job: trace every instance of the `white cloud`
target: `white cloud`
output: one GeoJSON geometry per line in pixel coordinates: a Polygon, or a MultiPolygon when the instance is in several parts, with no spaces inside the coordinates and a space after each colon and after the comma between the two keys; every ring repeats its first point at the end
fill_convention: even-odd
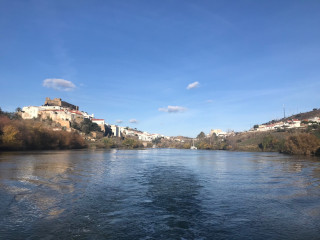
{"type": "Polygon", "coordinates": [[[197,88],[199,86],[199,82],[197,80],[196,82],[190,83],[187,87],[188,90],[195,88],[197,88]]]}
{"type": "Polygon", "coordinates": [[[116,120],[116,123],[123,123],[123,120],[116,120]]]}
{"type": "Polygon", "coordinates": [[[137,123],[139,122],[135,119],[130,119],[129,122],[132,123],[137,123]]]}
{"type": "Polygon", "coordinates": [[[179,106],[169,106],[166,108],[159,108],[158,110],[163,112],[174,113],[183,112],[187,110],[186,108],[179,106]]]}
{"type": "Polygon", "coordinates": [[[206,99],[206,103],[212,103],[214,101],[210,99],[208,99],[207,101],[206,99]]]}
{"type": "Polygon", "coordinates": [[[49,88],[50,88],[61,91],[70,91],[76,88],[75,84],[74,84],[70,81],[62,79],[45,79],[43,82],[43,86],[49,88]]]}

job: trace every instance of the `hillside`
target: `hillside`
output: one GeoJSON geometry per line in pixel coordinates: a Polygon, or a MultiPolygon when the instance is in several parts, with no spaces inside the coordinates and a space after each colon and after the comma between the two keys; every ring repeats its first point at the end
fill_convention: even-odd
{"type": "Polygon", "coordinates": [[[50,125],[48,122],[42,122],[34,119],[30,120],[25,120],[21,119],[18,115],[10,114],[0,114],[0,151],[3,150],[9,151],[16,150],[30,150],[73,149],[77,149],[86,147],[85,141],[81,135],[76,132],[59,131],[55,131],[55,127],[50,125]]]}
{"type": "Polygon", "coordinates": [[[297,119],[302,121],[306,119],[312,119],[310,118],[320,117],[320,109],[314,108],[312,111],[306,112],[301,113],[292,115],[285,118],[284,118],[277,120],[272,120],[264,124],[270,124],[278,121],[282,121],[284,122],[293,119],[297,119]]]}
{"type": "Polygon", "coordinates": [[[297,114],[277,120],[273,120],[261,125],[258,125],[249,131],[245,132],[240,132],[224,136],[220,136],[215,134],[203,138],[197,137],[196,146],[200,149],[227,150],[242,151],[255,151],[278,152],[297,155],[320,155],[320,123],[319,119],[320,115],[320,109],[314,109],[311,111],[297,114]],[[293,122],[300,124],[292,124],[293,122]],[[289,121],[293,119],[295,121],[289,121]]]}

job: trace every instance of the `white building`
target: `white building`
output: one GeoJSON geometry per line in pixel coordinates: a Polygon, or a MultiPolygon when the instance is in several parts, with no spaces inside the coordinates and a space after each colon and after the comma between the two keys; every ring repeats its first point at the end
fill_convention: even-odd
{"type": "Polygon", "coordinates": [[[105,124],[105,120],[103,119],[92,119],[92,122],[98,124],[100,127],[100,125],[104,125],[105,124]]]}
{"type": "Polygon", "coordinates": [[[219,137],[219,136],[222,137],[227,135],[227,133],[222,131],[221,129],[211,129],[210,133],[208,134],[211,136],[214,134],[215,135],[219,137]]]}
{"type": "Polygon", "coordinates": [[[311,119],[308,119],[309,121],[314,122],[318,122],[319,123],[320,122],[320,118],[319,117],[315,117],[311,119]]]}
{"type": "Polygon", "coordinates": [[[40,106],[39,108],[41,111],[46,110],[53,110],[51,111],[56,110],[69,110],[66,108],[64,108],[60,106],[40,106]]]}
{"type": "Polygon", "coordinates": [[[84,117],[84,118],[93,119],[94,119],[94,114],[89,115],[87,112],[85,112],[81,111],[81,112],[84,117]]]}
{"type": "Polygon", "coordinates": [[[26,106],[28,107],[23,107],[22,109],[22,113],[21,117],[24,119],[30,119],[37,118],[39,114],[39,107],[33,106],[26,106]]]}
{"type": "Polygon", "coordinates": [[[121,137],[121,127],[120,127],[116,125],[110,125],[111,131],[112,129],[113,136],[117,137],[121,137]]]}
{"type": "Polygon", "coordinates": [[[152,142],[151,141],[153,140],[152,135],[146,132],[142,132],[144,133],[138,133],[138,136],[139,140],[144,141],[152,142]]]}
{"type": "Polygon", "coordinates": [[[288,124],[289,128],[297,128],[301,127],[301,121],[296,119],[292,119],[294,120],[289,120],[287,121],[289,125],[288,124]]]}
{"type": "Polygon", "coordinates": [[[105,120],[103,119],[94,119],[90,120],[94,123],[95,123],[100,127],[103,132],[105,132],[105,120]]]}

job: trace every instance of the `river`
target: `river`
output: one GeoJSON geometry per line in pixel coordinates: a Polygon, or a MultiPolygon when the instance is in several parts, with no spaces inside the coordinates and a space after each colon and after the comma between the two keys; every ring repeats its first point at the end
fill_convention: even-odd
{"type": "Polygon", "coordinates": [[[295,157],[273,153],[257,153],[191,150],[158,149],[146,150],[112,150],[108,151],[92,150],[23,152],[15,153],[0,153],[0,239],[179,239],[320,239],[320,162],[318,158],[295,157]]]}

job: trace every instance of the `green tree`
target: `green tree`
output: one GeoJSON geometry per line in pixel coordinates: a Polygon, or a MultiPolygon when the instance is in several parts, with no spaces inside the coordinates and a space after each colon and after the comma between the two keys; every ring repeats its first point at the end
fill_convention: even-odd
{"type": "Polygon", "coordinates": [[[276,138],[271,135],[268,135],[263,138],[261,143],[259,144],[259,148],[263,151],[269,150],[274,151],[278,151],[279,149],[279,142],[276,138]]]}
{"type": "Polygon", "coordinates": [[[94,123],[89,119],[85,118],[79,125],[75,122],[74,121],[71,125],[72,127],[81,131],[87,134],[88,134],[92,131],[102,132],[100,127],[95,123],[94,123]]]}
{"type": "Polygon", "coordinates": [[[152,140],[152,142],[153,144],[157,144],[161,143],[161,138],[158,137],[152,140]]]}
{"type": "Polygon", "coordinates": [[[5,147],[12,148],[19,148],[22,142],[21,141],[18,136],[19,134],[19,130],[14,126],[10,125],[6,125],[3,129],[2,140],[2,142],[5,147]]]}
{"type": "Polygon", "coordinates": [[[121,143],[127,148],[136,148],[143,147],[143,145],[137,140],[131,138],[127,138],[121,143]]]}
{"type": "Polygon", "coordinates": [[[71,123],[71,127],[77,130],[81,130],[79,125],[76,121],[72,121],[71,123]]]}
{"type": "Polygon", "coordinates": [[[198,139],[204,139],[206,136],[204,132],[200,132],[197,136],[198,139]]]}
{"type": "Polygon", "coordinates": [[[107,125],[105,125],[105,131],[104,136],[108,136],[109,137],[113,135],[113,133],[111,127],[107,125]]]}

